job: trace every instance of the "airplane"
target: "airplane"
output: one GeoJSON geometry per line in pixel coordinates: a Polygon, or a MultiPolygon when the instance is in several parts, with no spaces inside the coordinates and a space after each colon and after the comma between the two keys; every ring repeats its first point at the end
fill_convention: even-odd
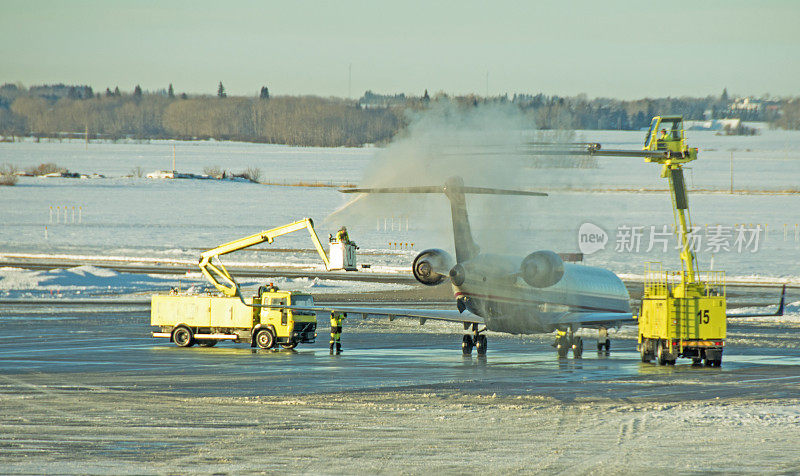
{"type": "MultiPolygon", "coordinates": [[[[342,193],[422,194],[443,193],[450,202],[455,252],[455,258],[442,249],[427,249],[418,254],[412,264],[413,275],[419,283],[429,286],[442,285],[449,279],[454,294],[455,310],[373,308],[340,306],[286,307],[299,310],[334,311],[370,316],[405,317],[417,318],[423,325],[427,319],[462,323],[465,331],[471,331],[462,337],[462,353],[470,356],[474,347],[479,355],[485,355],[488,344],[485,331],[519,334],[528,334],[558,332],[555,344],[559,357],[565,357],[571,349],[574,358],[581,358],[584,342],[574,333],[580,328],[606,329],[634,323],[628,291],[618,276],[606,269],[565,262],[557,253],[547,250],[535,251],[523,257],[483,253],[473,239],[466,204],[466,194],[515,195],[544,197],[547,193],[467,186],[460,176],[448,178],[443,186],[426,186],[341,189],[342,193]]],[[[607,351],[610,343],[603,337],[607,351]]]]}

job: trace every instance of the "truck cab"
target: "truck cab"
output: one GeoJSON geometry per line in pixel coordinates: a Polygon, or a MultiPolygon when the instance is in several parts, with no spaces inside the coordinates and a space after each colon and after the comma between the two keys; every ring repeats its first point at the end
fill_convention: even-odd
{"type": "MultiPolygon", "coordinates": [[[[299,343],[314,343],[316,334],[316,312],[308,310],[298,310],[275,307],[253,308],[259,316],[257,327],[266,327],[272,329],[277,343],[286,348],[292,348],[299,343]]],[[[259,288],[259,292],[253,299],[260,302],[261,306],[287,306],[310,307],[314,306],[313,295],[296,291],[281,291],[273,286],[259,288]]]]}

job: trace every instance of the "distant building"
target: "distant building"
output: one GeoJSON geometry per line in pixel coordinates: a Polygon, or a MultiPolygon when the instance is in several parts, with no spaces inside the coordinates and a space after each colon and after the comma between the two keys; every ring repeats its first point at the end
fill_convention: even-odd
{"type": "Polygon", "coordinates": [[[730,106],[729,109],[733,111],[740,112],[744,111],[753,112],[757,112],[761,110],[762,104],[760,100],[747,97],[743,98],[736,98],[730,106]]]}
{"type": "Polygon", "coordinates": [[[394,106],[403,106],[406,102],[406,96],[402,93],[394,95],[384,95],[376,94],[371,91],[366,91],[363,97],[359,99],[359,107],[366,109],[385,109],[394,106]]]}

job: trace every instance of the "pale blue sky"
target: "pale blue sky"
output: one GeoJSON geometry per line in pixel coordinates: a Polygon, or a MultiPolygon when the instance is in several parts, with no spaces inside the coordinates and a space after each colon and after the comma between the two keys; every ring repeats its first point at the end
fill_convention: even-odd
{"type": "Polygon", "coordinates": [[[179,92],[214,94],[221,79],[231,95],[256,94],[263,84],[274,94],[309,94],[343,96],[348,95],[348,65],[352,64],[352,93],[356,98],[366,90],[420,94],[422,90],[485,94],[487,70],[490,94],[525,92],[626,98],[718,94],[726,85],[732,94],[800,95],[800,0],[588,1],[351,1],[140,1],[94,0],[76,1],[0,0],[0,82],[89,84],[97,90],[116,86],[130,91],[136,83],[148,90],[164,88],[171,82],[179,92]]]}

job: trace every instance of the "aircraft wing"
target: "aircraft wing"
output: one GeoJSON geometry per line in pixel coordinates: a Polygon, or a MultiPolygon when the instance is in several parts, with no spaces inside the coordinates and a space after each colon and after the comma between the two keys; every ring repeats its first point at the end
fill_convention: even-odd
{"type": "Polygon", "coordinates": [[[614,327],[622,325],[635,323],[632,313],[596,312],[566,312],[554,320],[556,324],[577,324],[581,327],[614,327]]]}
{"type": "Polygon", "coordinates": [[[390,320],[400,317],[418,319],[422,325],[426,320],[435,320],[452,322],[456,322],[464,324],[484,324],[484,319],[467,311],[461,313],[457,310],[424,309],[404,308],[370,307],[350,307],[345,305],[315,306],[301,307],[303,306],[285,306],[271,305],[265,307],[303,311],[326,312],[331,312],[336,311],[346,313],[353,315],[360,315],[364,318],[369,316],[382,317],[386,317],[390,320]]]}
{"type": "Polygon", "coordinates": [[[785,306],[786,284],[784,284],[782,288],[781,296],[778,304],[776,312],[772,313],[730,313],[726,314],[726,318],[730,319],[731,318],[759,317],[784,316],[785,306]]]}

